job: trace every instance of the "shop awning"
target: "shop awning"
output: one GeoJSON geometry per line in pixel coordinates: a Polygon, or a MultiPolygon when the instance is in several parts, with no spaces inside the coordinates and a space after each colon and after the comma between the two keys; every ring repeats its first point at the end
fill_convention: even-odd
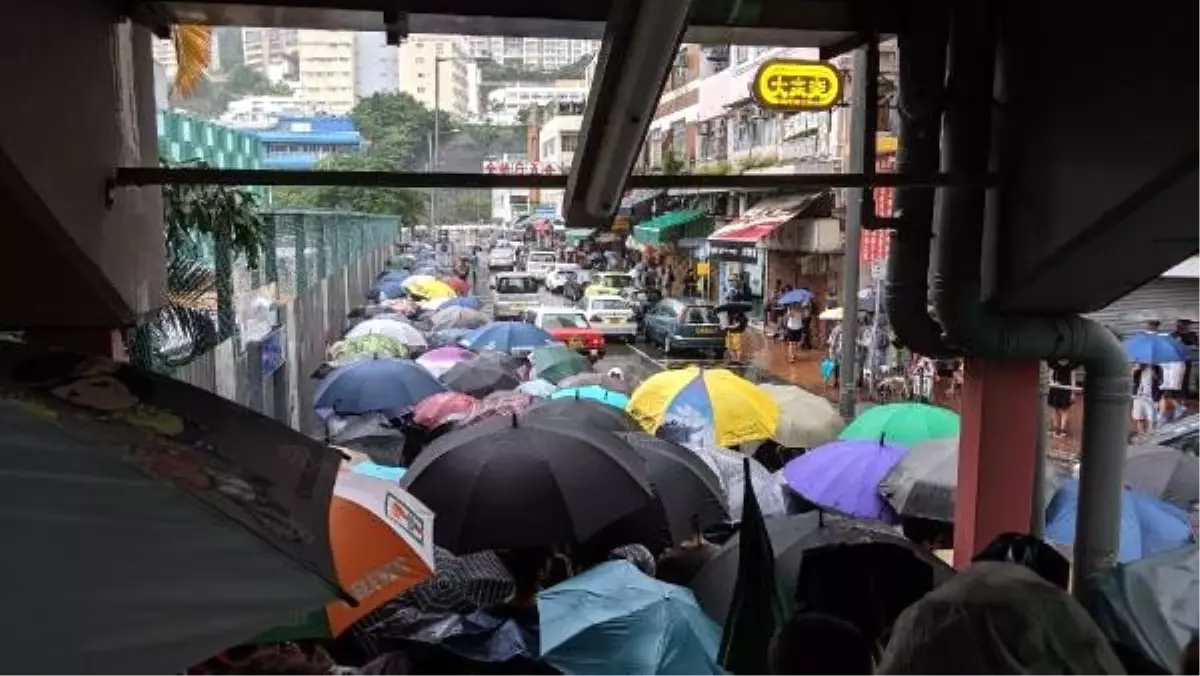
{"type": "Polygon", "coordinates": [[[571,246],[576,246],[582,241],[590,237],[595,233],[595,229],[583,228],[569,228],[565,230],[565,235],[566,243],[571,246]]]}
{"type": "Polygon", "coordinates": [[[634,238],[638,243],[659,245],[674,241],[685,236],[702,237],[712,225],[712,219],[706,212],[695,210],[676,210],[661,214],[653,218],[638,224],[634,229],[634,238]]]}
{"type": "Polygon", "coordinates": [[[828,193],[814,193],[806,195],[781,197],[764,200],[749,209],[737,220],[715,231],[708,237],[709,241],[731,245],[751,246],[768,236],[783,224],[796,218],[805,217],[827,201],[822,199],[828,193]]]}

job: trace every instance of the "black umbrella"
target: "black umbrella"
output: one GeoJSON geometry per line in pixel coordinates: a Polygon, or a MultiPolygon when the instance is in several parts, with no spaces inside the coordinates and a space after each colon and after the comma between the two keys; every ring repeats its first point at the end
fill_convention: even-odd
{"type": "Polygon", "coordinates": [[[660,497],[674,543],[678,543],[695,536],[697,531],[730,519],[719,477],[699,456],[685,447],[639,432],[617,434],[632,446],[645,461],[648,478],[654,491],[660,497]]]}
{"type": "MultiPolygon", "coordinates": [[[[900,461],[884,476],[879,485],[879,493],[900,516],[920,518],[944,522],[953,522],[957,479],[957,464],[959,452],[958,438],[925,441],[912,446],[900,461]]],[[[1046,487],[1043,494],[1047,505],[1057,489],[1057,478],[1052,467],[1047,464],[1044,479],[1046,487]]]]}
{"type": "Polygon", "coordinates": [[[1191,505],[1200,499],[1200,459],[1193,455],[1171,447],[1149,445],[1128,447],[1124,472],[1125,483],[1135,490],[1152,495],[1186,510],[1191,509],[1191,505]]]}
{"type": "Polygon", "coordinates": [[[610,432],[636,432],[641,430],[640,425],[625,411],[603,403],[592,400],[566,397],[557,399],[539,400],[523,414],[527,418],[541,422],[572,427],[582,425],[601,428],[610,432]]]}
{"type": "Polygon", "coordinates": [[[511,416],[493,418],[453,431],[431,444],[417,459],[402,480],[402,485],[437,514],[436,544],[458,553],[495,549],[544,546],[583,541],[611,523],[645,505],[652,497],[642,459],[626,442],[597,427],[574,427],[511,416]]]}
{"type": "Polygon", "coordinates": [[[387,465],[400,465],[406,440],[406,432],[393,424],[386,414],[373,413],[353,416],[331,416],[327,423],[330,444],[365,453],[376,463],[387,465]]]}
{"type": "MultiPolygon", "coordinates": [[[[795,591],[802,563],[808,551],[827,545],[840,544],[889,543],[906,549],[925,565],[932,569],[935,585],[953,574],[953,570],[944,562],[885,526],[842,518],[816,512],[804,514],[767,518],[766,525],[775,556],[777,576],[782,582],[789,597],[795,591]]],[[[697,574],[690,586],[703,609],[716,620],[723,623],[729,607],[738,570],[738,550],[739,536],[734,535],[722,548],[697,574]]]]}
{"type": "Polygon", "coordinates": [[[482,398],[496,391],[515,389],[521,381],[515,370],[505,360],[490,354],[480,354],[468,360],[457,363],[441,376],[441,380],[449,389],[482,398]]]}

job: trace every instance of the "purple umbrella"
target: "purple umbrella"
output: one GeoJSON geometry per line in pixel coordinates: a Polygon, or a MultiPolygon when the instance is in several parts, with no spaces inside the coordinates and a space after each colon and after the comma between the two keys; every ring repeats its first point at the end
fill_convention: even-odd
{"type": "Polygon", "coordinates": [[[899,462],[906,452],[901,448],[872,441],[858,440],[845,440],[824,444],[787,463],[782,471],[785,481],[791,489],[815,505],[853,517],[876,519],[890,523],[898,523],[899,519],[893,509],[879,494],[878,484],[891,468],[899,462]]]}
{"type": "Polygon", "coordinates": [[[443,374],[455,365],[476,356],[471,351],[455,346],[446,346],[431,350],[415,360],[432,375],[436,378],[440,378],[443,374]]]}

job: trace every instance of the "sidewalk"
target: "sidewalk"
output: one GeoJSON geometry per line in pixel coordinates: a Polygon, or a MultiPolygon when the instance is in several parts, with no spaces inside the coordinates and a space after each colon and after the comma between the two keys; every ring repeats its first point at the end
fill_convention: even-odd
{"type": "MultiPolygon", "coordinates": [[[[769,373],[772,377],[792,384],[836,402],[839,396],[838,389],[821,381],[820,364],[826,353],[824,349],[803,351],[799,354],[796,363],[788,363],[786,345],[783,341],[768,340],[757,326],[755,330],[746,332],[745,343],[747,361],[752,366],[769,373]]],[[[1077,459],[1080,447],[1080,432],[1079,423],[1082,418],[1082,398],[1078,396],[1071,410],[1067,436],[1063,438],[1050,438],[1049,456],[1064,463],[1077,459]]],[[[934,403],[958,412],[961,407],[958,393],[952,396],[946,392],[947,384],[943,379],[935,386],[934,403]]],[[[865,402],[870,400],[861,389],[857,400],[865,402]]]]}

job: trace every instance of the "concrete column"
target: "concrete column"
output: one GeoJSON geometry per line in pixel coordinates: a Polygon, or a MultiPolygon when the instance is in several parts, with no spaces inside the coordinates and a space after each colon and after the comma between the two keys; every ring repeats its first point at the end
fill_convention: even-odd
{"type": "Polygon", "coordinates": [[[1027,532],[1031,523],[1035,473],[1038,466],[1033,450],[1039,429],[1039,361],[1006,361],[971,357],[966,359],[961,411],[962,418],[955,513],[954,559],[959,569],[969,565],[971,558],[998,535],[1004,532],[1027,532]]]}

